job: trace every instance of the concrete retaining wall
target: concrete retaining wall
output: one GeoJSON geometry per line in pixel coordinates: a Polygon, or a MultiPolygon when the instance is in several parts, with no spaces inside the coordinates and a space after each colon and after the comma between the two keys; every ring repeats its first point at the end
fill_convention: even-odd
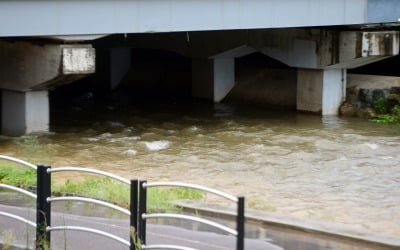
{"type": "Polygon", "coordinates": [[[228,97],[231,100],[243,101],[245,102],[280,106],[295,109],[296,105],[297,81],[297,70],[293,69],[277,69],[255,67],[249,68],[238,69],[236,85],[229,94],[228,97]]]}

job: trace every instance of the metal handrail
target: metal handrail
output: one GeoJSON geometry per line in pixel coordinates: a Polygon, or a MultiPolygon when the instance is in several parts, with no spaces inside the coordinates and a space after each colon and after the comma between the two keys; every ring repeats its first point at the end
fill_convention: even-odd
{"type": "Polygon", "coordinates": [[[34,165],[28,162],[24,161],[23,160],[8,156],[2,155],[0,155],[0,159],[16,163],[20,164],[27,167],[31,168],[35,170],[37,169],[37,166],[34,165]]]}
{"type": "Polygon", "coordinates": [[[173,218],[187,220],[193,221],[205,224],[229,233],[235,236],[237,236],[238,234],[239,233],[235,230],[228,227],[212,221],[205,219],[193,216],[177,214],[163,213],[159,213],[149,214],[143,213],[142,215],[142,219],[161,218],[173,218]]]}
{"type": "Polygon", "coordinates": [[[103,236],[117,241],[127,246],[130,246],[130,242],[123,239],[119,237],[109,233],[99,230],[91,228],[74,226],[56,226],[54,227],[47,227],[46,230],[47,232],[54,231],[69,230],[78,231],[87,232],[103,236]]]}
{"type": "Polygon", "coordinates": [[[225,198],[234,202],[238,202],[238,198],[234,196],[215,189],[210,188],[195,184],[184,183],[178,182],[150,182],[148,183],[143,183],[143,188],[150,187],[169,186],[178,187],[182,187],[195,189],[211,193],[225,198]]]}
{"type": "Polygon", "coordinates": [[[198,250],[194,248],[180,246],[174,245],[156,244],[158,245],[142,245],[141,248],[144,249],[166,249],[183,250],[198,250]]]}
{"type": "Polygon", "coordinates": [[[18,192],[26,195],[32,198],[36,199],[37,197],[37,195],[33,193],[23,189],[13,186],[5,184],[0,183],[0,188],[2,188],[18,192]]]}
{"type": "Polygon", "coordinates": [[[83,197],[71,197],[65,196],[63,197],[49,197],[46,199],[48,203],[52,202],[65,201],[77,201],[91,203],[104,206],[118,211],[125,214],[129,216],[131,215],[131,212],[128,210],[121,207],[108,202],[103,201],[95,199],[83,197]]]}
{"type": "Polygon", "coordinates": [[[52,168],[47,169],[47,173],[66,172],[83,172],[101,175],[117,180],[125,184],[126,184],[130,185],[130,181],[117,175],[107,172],[90,168],[72,167],[62,167],[58,168],[52,168]]]}
{"type": "Polygon", "coordinates": [[[14,219],[20,221],[33,227],[36,228],[36,223],[33,222],[22,217],[9,213],[0,211],[0,215],[6,217],[14,219]]]}

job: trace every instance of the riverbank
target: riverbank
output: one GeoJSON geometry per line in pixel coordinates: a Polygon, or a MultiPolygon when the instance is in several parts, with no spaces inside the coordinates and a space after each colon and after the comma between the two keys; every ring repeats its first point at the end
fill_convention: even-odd
{"type": "Polygon", "coordinates": [[[340,115],[347,117],[356,117],[365,118],[378,123],[393,124],[400,124],[400,77],[377,76],[367,75],[360,75],[350,74],[348,77],[348,83],[346,101],[340,106],[340,115]]]}

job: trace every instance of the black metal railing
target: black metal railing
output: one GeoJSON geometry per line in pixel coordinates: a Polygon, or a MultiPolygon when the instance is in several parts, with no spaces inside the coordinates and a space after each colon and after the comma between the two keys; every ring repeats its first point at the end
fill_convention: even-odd
{"type": "Polygon", "coordinates": [[[202,223],[236,236],[236,250],[244,250],[244,228],[245,224],[244,209],[244,197],[236,197],[220,191],[206,187],[194,184],[175,182],[148,182],[144,180],[139,181],[135,179],[129,180],[107,172],[95,169],[72,167],[53,168],[41,165],[36,166],[16,158],[0,155],[0,160],[7,160],[36,170],[37,176],[37,189],[36,194],[20,188],[0,183],[0,188],[6,189],[24,194],[36,200],[36,222],[31,221],[17,215],[0,211],[0,216],[4,216],[24,223],[36,228],[36,249],[44,249],[46,244],[50,246],[52,231],[67,230],[88,232],[106,237],[117,241],[133,250],[138,248],[143,249],[164,249],[195,250],[185,246],[160,244],[146,245],[147,220],[158,218],[172,218],[192,221],[202,223]],[[227,199],[237,204],[236,229],[233,229],[218,223],[198,217],[180,214],[162,213],[147,213],[147,189],[153,187],[166,187],[164,186],[195,189],[213,194],[227,199]],[[96,199],[76,196],[67,196],[53,197],[51,190],[51,175],[59,172],[81,172],[99,175],[108,177],[130,186],[130,205],[129,210],[108,202],[96,199]],[[130,217],[129,241],[110,233],[92,228],[69,225],[52,225],[51,218],[51,204],[60,201],[72,201],[85,202],[107,207],[120,212],[130,217]]]}

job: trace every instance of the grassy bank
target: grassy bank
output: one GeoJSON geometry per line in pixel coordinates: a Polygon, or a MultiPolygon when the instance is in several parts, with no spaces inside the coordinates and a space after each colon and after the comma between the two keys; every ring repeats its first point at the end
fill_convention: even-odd
{"type": "Polygon", "coordinates": [[[391,124],[400,124],[400,106],[398,105],[390,105],[388,99],[383,98],[379,98],[374,102],[373,106],[374,110],[378,115],[374,118],[371,120],[378,123],[391,124]]]}
{"type": "MultiPolygon", "coordinates": [[[[130,196],[130,187],[117,181],[107,178],[88,177],[81,181],[74,181],[67,179],[64,184],[58,184],[52,183],[52,191],[54,196],[71,195],[79,195],[108,201],[126,208],[129,208],[130,196]]],[[[149,188],[148,193],[148,209],[151,211],[172,210],[177,209],[171,204],[175,200],[202,200],[205,196],[203,192],[191,189],[179,188],[149,188]]],[[[0,183],[12,185],[24,188],[36,187],[36,171],[29,169],[21,168],[4,163],[0,163],[0,183]]]]}

